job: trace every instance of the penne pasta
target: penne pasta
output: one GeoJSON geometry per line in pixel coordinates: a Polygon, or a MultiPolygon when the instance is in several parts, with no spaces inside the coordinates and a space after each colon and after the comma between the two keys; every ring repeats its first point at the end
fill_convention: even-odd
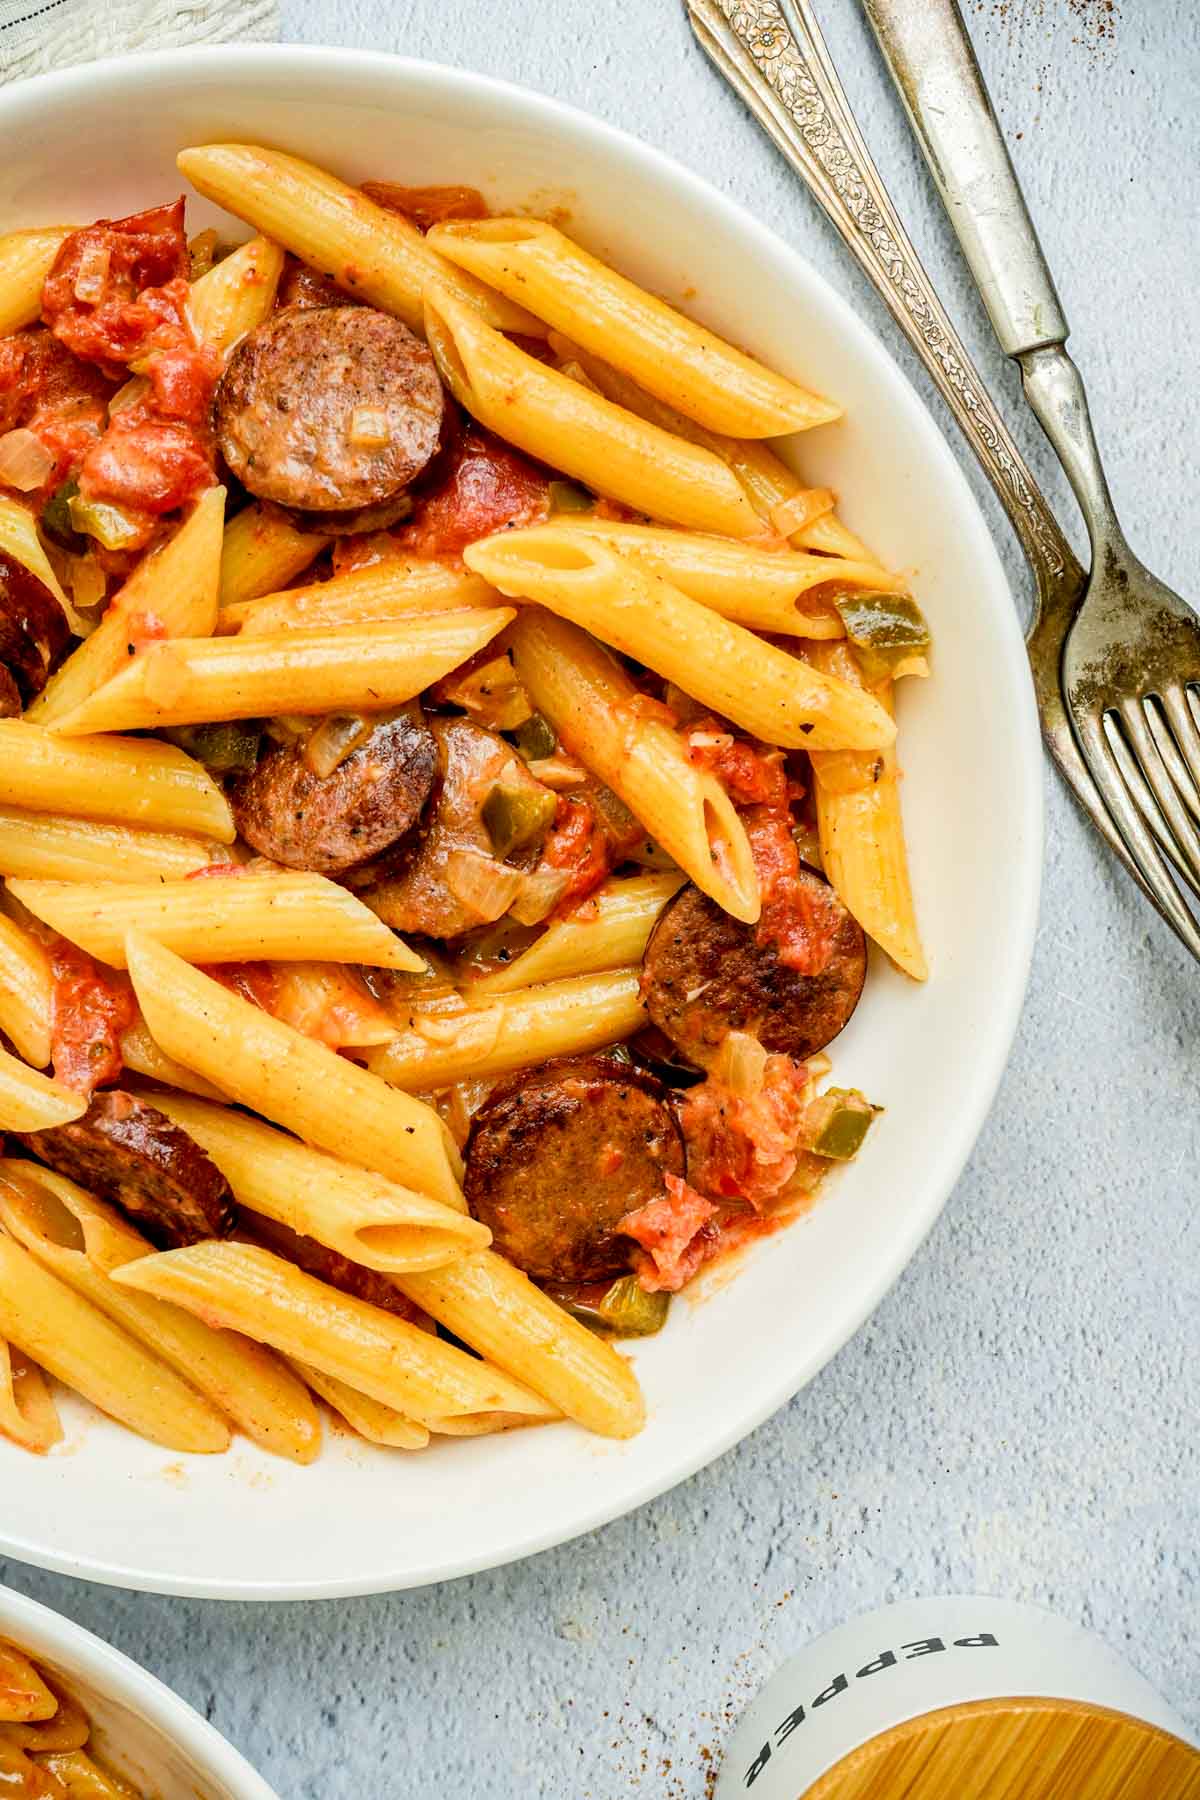
{"type": "Polygon", "coordinates": [[[0,1161],[0,1221],[39,1263],[149,1349],[200,1392],[246,1436],[269,1451],[299,1463],[310,1463],[320,1451],[320,1420],[304,1386],[283,1363],[246,1336],[214,1328],[180,1308],[119,1286],[111,1279],[112,1271],[153,1252],[151,1245],[115,1211],[66,1178],[39,1165],[11,1160],[0,1161]]]}
{"type": "Polygon", "coordinates": [[[526,989],[538,983],[552,983],[639,964],[657,915],[686,879],[679,871],[666,871],[625,878],[612,878],[583,904],[564,916],[552,920],[540,937],[513,961],[466,985],[466,998],[473,1004],[483,997],[526,989]]]}
{"type": "Polygon", "coordinates": [[[818,639],[844,637],[844,628],[834,608],[822,600],[820,590],[828,583],[877,591],[893,589],[896,580],[877,564],[790,550],[769,550],[708,535],[583,517],[560,522],[572,534],[597,539],[644,570],[670,582],[686,594],[741,625],[760,631],[818,639]]]}
{"type": "Polygon", "coordinates": [[[11,1131],[31,1132],[62,1126],[80,1117],[87,1109],[87,1100],[28,1066],[0,1047],[0,1132],[11,1131]]]}
{"type": "Polygon", "coordinates": [[[65,736],[266,716],[384,709],[410,699],[484,647],[514,616],[512,609],[500,607],[363,625],[354,630],[310,628],[266,636],[181,639],[148,647],[109,682],[69,714],[54,720],[54,729],[65,736]]]}
{"type": "Polygon", "coordinates": [[[219,604],[222,609],[265,595],[273,595],[309,566],[330,540],[325,534],[299,529],[281,510],[255,501],[244,508],[225,526],[222,545],[219,584],[219,604]]]}
{"type": "Polygon", "coordinates": [[[144,935],[130,932],[126,947],[127,964],[144,1018],[153,1037],[167,1054],[238,1097],[240,1102],[315,1145],[460,1210],[466,1210],[457,1179],[461,1167],[457,1152],[436,1112],[245,1001],[144,935]]]}
{"type": "Polygon", "coordinates": [[[840,408],[770,370],[593,257],[549,223],[538,219],[508,217],[449,221],[431,228],[427,240],[438,252],[509,298],[522,304],[555,330],[629,375],[650,393],[712,431],[750,438],[780,436],[838,419],[840,408]]]}
{"type": "Polygon", "coordinates": [[[70,739],[23,719],[0,719],[0,805],[18,806],[35,812],[66,813],[127,824],[143,824],[169,832],[193,832],[232,844],[236,835],[231,810],[222,792],[200,764],[172,745],[144,739],[104,736],[70,739]]]}
{"type": "MultiPolygon", "coordinates": [[[[865,931],[905,973],[922,982],[929,973],[916,916],[902,822],[897,755],[894,744],[876,755],[853,751],[816,753],[812,758],[817,824],[825,872],[840,898],[865,931]]],[[[837,654],[827,659],[843,679],[855,679],[856,661],[847,646],[828,647],[837,654]]]]}
{"type": "Polygon", "coordinates": [[[12,232],[0,237],[0,336],[6,336],[38,321],[41,315],[43,285],[63,243],[70,234],[70,227],[42,227],[12,232]]]}
{"type": "Polygon", "coordinates": [[[218,576],[225,498],[224,488],[214,487],[202,494],[186,521],[161,549],[143,558],[107,608],[100,623],[61,666],[26,712],[26,717],[39,725],[56,725],[128,664],[149,633],[156,637],[195,637],[210,634],[216,621],[218,576]]]}
{"type": "Polygon", "coordinates": [[[639,991],[639,970],[623,968],[495,995],[459,1013],[416,1016],[411,1028],[367,1055],[367,1067],[392,1085],[414,1092],[430,1092],[464,1080],[495,1076],[558,1056],[581,1054],[625,1039],[646,1022],[639,991]]]}
{"type": "Polygon", "coordinates": [[[477,576],[449,563],[395,556],[308,587],[268,594],[224,608],[219,618],[220,631],[240,631],[243,636],[275,633],[308,627],[354,626],[369,622],[401,618],[414,614],[488,607],[497,604],[496,592],[477,576]]]}
{"type": "Polygon", "coordinates": [[[418,1423],[500,1412],[518,1414],[531,1422],[556,1416],[554,1408],[513,1378],[396,1316],[330,1287],[265,1249],[244,1243],[211,1241],[148,1257],[116,1270],[114,1280],[135,1290],[172,1301],[230,1329],[241,1330],[292,1358],[308,1363],[418,1423]]]}
{"type": "Polygon", "coordinates": [[[422,328],[422,295],[430,282],[446,283],[458,298],[499,330],[538,334],[540,326],[526,310],[507,301],[442,259],[413,224],[325,171],[294,156],[251,144],[213,144],[184,150],[177,158],[178,168],[196,190],[274,240],[355,296],[397,316],[418,333],[422,328]]]}
{"type": "Polygon", "coordinates": [[[434,1271],[395,1277],[395,1283],[407,1296],[474,1349],[543,1396],[567,1417],[598,1434],[619,1438],[634,1436],[645,1422],[645,1405],[635,1374],[624,1358],[536,1287],[523,1272],[492,1251],[483,1251],[434,1271]]]}
{"type": "Polygon", "coordinates": [[[0,1639],[0,1723],[30,1723],[53,1718],[59,1708],[59,1698],[47,1685],[31,1661],[13,1645],[0,1639]]]}
{"type": "Polygon", "coordinates": [[[54,981],[48,954],[38,941],[6,915],[0,913],[0,1029],[10,1040],[21,1057],[38,1068],[44,1068],[50,1063],[54,989],[54,981]]]}
{"type": "Polygon", "coordinates": [[[713,454],[642,419],[542,363],[492,329],[444,288],[433,286],[425,296],[426,333],[446,385],[472,416],[526,453],[566,472],[601,494],[655,517],[691,528],[747,537],[761,527],[739,483],[713,454]]]}
{"type": "Polygon", "coordinates": [[[678,734],[662,721],[640,710],[638,689],[613,657],[583,631],[543,610],[525,608],[511,630],[515,667],[532,703],[548,719],[565,748],[618,795],[651,836],[694,883],[735,917],[752,924],[759,917],[760,903],[757,879],[744,826],[718,779],[692,763],[678,734]]]}
{"type": "Polygon", "coordinates": [[[13,559],[32,573],[58,599],[69,619],[74,620],[74,615],[40,540],[34,515],[28,507],[0,492],[0,553],[13,559]]]}
{"type": "Polygon", "coordinates": [[[571,534],[570,528],[552,523],[501,534],[466,547],[464,561],[506,594],[534,600],[683,688],[687,693],[768,744],[807,749],[879,748],[893,740],[896,727],[887,712],[865,691],[815,669],[692,600],[679,589],[618,556],[602,539],[571,534]]]}
{"type": "Polygon", "coordinates": [[[226,355],[242,337],[261,323],[272,311],[285,260],[282,247],[261,235],[237,248],[191,285],[188,301],[188,311],[197,340],[226,355]]]}
{"type": "Polygon", "coordinates": [[[428,1427],[415,1423],[393,1408],[369,1397],[310,1364],[298,1359],[291,1359],[294,1370],[330,1408],[360,1436],[371,1442],[391,1448],[420,1449],[428,1446],[430,1435],[428,1427]]]}
{"type": "Polygon", "coordinates": [[[48,1753],[39,1757],[40,1767],[56,1780],[71,1800],[140,1800],[137,1792],[124,1781],[114,1777],[98,1766],[82,1749],[48,1753]]]}
{"type": "Polygon", "coordinates": [[[349,1260],[386,1273],[431,1268],[487,1246],[491,1237],[486,1227],[468,1215],[374,1173],[342,1162],[239,1112],[172,1094],[155,1096],[153,1104],[188,1131],[221,1169],[239,1203],[323,1244],[349,1260]]]}
{"type": "Polygon", "coordinates": [[[229,849],[213,840],[181,834],[140,831],[97,820],[0,807],[0,876],[61,881],[118,881],[134,879],[177,879],[229,858],[229,849]]]}
{"type": "MultiPolygon", "coordinates": [[[[723,462],[734,473],[765,528],[776,530],[774,515],[779,507],[794,502],[805,491],[803,482],[767,444],[711,432],[648,393],[626,374],[570,342],[552,335],[552,346],[598,393],[662,429],[699,445],[723,462]]],[[[870,550],[829,509],[798,530],[781,532],[797,547],[881,566],[870,550]]]]}
{"type": "Polygon", "coordinates": [[[155,1042],[142,1019],[138,1019],[121,1034],[120,1049],[123,1064],[128,1069],[172,1088],[178,1088],[202,1098],[225,1104],[228,1098],[219,1088],[166,1055],[155,1042]]]}
{"type": "MultiPolygon", "coordinates": [[[[208,964],[253,960],[329,960],[417,973],[427,966],[354,895],[321,875],[295,871],[239,871],[207,881],[90,884],[9,880],[8,890],[33,914],[90,955],[114,967],[124,967],[124,938],[129,929],[144,931],[190,962],[208,964]]],[[[3,924],[0,919],[0,981],[3,974],[3,924]]]]}
{"type": "MultiPolygon", "coordinates": [[[[56,1405],[41,1370],[24,1355],[0,1337],[0,1433],[24,1449],[37,1454],[45,1454],[62,1440],[63,1432],[56,1405]]],[[[11,1692],[10,1678],[3,1661],[4,1649],[0,1645],[0,1720],[13,1715],[5,1710],[5,1700],[11,1692]]]]}
{"type": "Polygon", "coordinates": [[[49,1271],[9,1235],[0,1232],[0,1336],[13,1343],[70,1388],[143,1437],[177,1452],[216,1453],[229,1447],[229,1430],[220,1413],[184,1380],[83,1297],[49,1271]]]}

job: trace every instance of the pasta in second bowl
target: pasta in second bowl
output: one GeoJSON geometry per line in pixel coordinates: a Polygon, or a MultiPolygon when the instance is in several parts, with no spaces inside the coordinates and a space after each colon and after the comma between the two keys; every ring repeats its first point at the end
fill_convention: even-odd
{"type": "MultiPolygon", "coordinates": [[[[172,329],[209,355],[227,489],[208,484],[164,527],[84,473],[45,572],[24,501],[0,501],[6,555],[108,612],[0,733],[0,1028],[0,1122],[24,1135],[0,1182],[0,1336],[141,1435],[61,1405],[70,1455],[23,1456],[1,1439],[5,1549],[44,1564],[165,1591],[276,1597],[408,1586],[531,1552],[639,1504],[733,1443],[813,1374],[877,1302],[934,1218],[990,1103],[1016,1019],[1032,941],[1040,850],[1040,759],[1019,631],[987,531],[935,427],[877,344],[797,257],[690,176],[582,115],[466,74],[371,56],[269,50],[151,58],[48,79],[0,99],[17,155],[0,213],[25,255],[72,272],[46,322],[84,348],[112,261],[112,228],[44,242],[42,227],[103,218],[163,242],[181,169],[190,180],[187,317],[157,300],[155,345],[109,407],[101,447],[185,416],[157,361],[172,329]],[[616,1120],[596,1169],[625,1199],[602,1228],[532,1213],[539,1182],[508,1179],[521,1110],[503,1086],[479,1113],[461,1164],[469,1114],[517,1070],[517,1102],[616,1120]],[[751,1236],[793,1170],[853,1156],[872,1114],[863,1094],[886,1110],[856,1159],[800,1221],[685,1288],[661,1333],[612,1349],[577,1323],[616,1274],[632,1330],[715,1249],[751,1236]],[[726,1097],[762,1076],[767,1052],[793,1094],[775,1185],[723,1189],[697,1175],[726,1097]],[[112,1055],[152,1088],[60,1079],[58,994],[100,964],[122,1019],[112,1055]],[[359,371],[401,359],[405,410],[377,383],[347,402],[342,436],[309,465],[274,454],[320,386],[322,358],[345,352],[359,371]],[[448,543],[421,469],[463,468],[501,441],[513,529],[448,543]],[[775,1024],[747,1024],[729,997],[766,942],[764,831],[782,858],[795,960],[770,974],[775,1024]],[[355,738],[353,709],[384,717],[387,810],[340,823],[326,802],[355,738]],[[95,1141],[125,1148],[189,1144],[190,1180],[123,1186],[96,1179],[95,1141]],[[489,801],[466,839],[424,811],[437,753],[442,795],[483,767],[489,801]],[[692,1065],[688,1172],[669,1107],[674,1061],[692,1065]],[[352,1427],[320,1456],[316,1396],[352,1427]],[[420,857],[378,859],[421,816],[420,857]],[[898,805],[900,764],[916,909],[909,896],[898,805]],[[342,285],[307,293],[297,259],[342,285]],[[572,809],[590,819],[584,881],[572,809]],[[275,866],[228,879],[253,849],[275,866]],[[836,1090],[818,1095],[832,1036],[836,1090]],[[640,1118],[649,1152],[619,1140],[640,1118]],[[863,928],[874,942],[861,1006],[863,928]],[[259,234],[213,264],[213,246],[259,234]]],[[[21,1363],[17,1433],[52,1445],[45,1395],[21,1363]]],[[[29,328],[20,300],[6,288],[0,326],[29,328]]]]}

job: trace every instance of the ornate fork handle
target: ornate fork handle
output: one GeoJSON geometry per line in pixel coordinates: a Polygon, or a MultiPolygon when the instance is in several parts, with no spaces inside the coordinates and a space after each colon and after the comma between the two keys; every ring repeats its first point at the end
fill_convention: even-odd
{"type": "Polygon", "coordinates": [[[706,45],[783,152],[803,162],[811,185],[921,356],[1003,503],[1035,572],[1039,602],[1070,590],[1072,605],[1079,595],[1080,567],[997,410],[974,373],[969,356],[929,280],[894,208],[852,115],[807,0],[791,0],[787,14],[776,0],[688,0],[689,9],[706,45]],[[742,71],[748,60],[762,81],[742,71]]]}

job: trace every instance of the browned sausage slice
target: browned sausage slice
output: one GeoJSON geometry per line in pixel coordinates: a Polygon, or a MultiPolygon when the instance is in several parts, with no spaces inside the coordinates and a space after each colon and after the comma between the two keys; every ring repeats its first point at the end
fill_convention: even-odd
{"type": "Polygon", "coordinates": [[[651,1021],[698,1067],[708,1067],[730,1030],[754,1035],[769,1051],[802,1059],[817,1053],[843,1029],[857,1005],[865,979],[866,947],[863,931],[818,874],[802,868],[800,879],[819,885],[822,898],[837,906],[838,919],[829,958],[821,973],[806,976],[782,963],[773,944],[758,942],[755,927],[736,921],[690,883],[669,902],[652,931],[643,960],[642,992],[651,1021]]]}
{"type": "Polygon", "coordinates": [[[516,1076],[497,1088],[473,1119],[466,1155],[465,1193],[472,1213],[492,1229],[494,1248],[535,1279],[584,1283],[606,1279],[629,1270],[632,1241],[619,1233],[622,1218],[663,1194],[665,1175],[685,1173],[684,1141],[662,1084],[646,1072],[601,1056],[559,1059],[516,1076]]]}
{"type": "Polygon", "coordinates": [[[232,1233],[235,1221],[233,1196],[219,1168],[185,1130],[145,1100],[119,1089],[95,1094],[86,1114],[71,1124],[21,1136],[21,1142],[42,1162],[125,1211],[154,1244],[167,1250],[232,1233]]]}
{"type": "Polygon", "coordinates": [[[369,737],[327,776],[317,776],[305,764],[302,746],[282,746],[268,751],[250,774],[237,778],[228,791],[239,834],[260,853],[288,867],[326,874],[338,874],[387,849],[415,825],[429,796],[434,781],[436,754],[433,735],[423,718],[406,713],[376,726],[369,737]]]}
{"type": "Polygon", "coordinates": [[[51,672],[67,649],[71,634],[62,606],[48,588],[20,562],[0,552],[0,663],[9,675],[11,684],[26,706],[41,693],[51,672]]]}
{"type": "Polygon", "coordinates": [[[220,448],[232,472],[257,497],[304,511],[342,513],[395,500],[423,470],[439,449],[448,402],[431,353],[403,323],[370,307],[348,306],[284,308],[247,335],[232,354],[216,393],[215,420],[220,448]]]}

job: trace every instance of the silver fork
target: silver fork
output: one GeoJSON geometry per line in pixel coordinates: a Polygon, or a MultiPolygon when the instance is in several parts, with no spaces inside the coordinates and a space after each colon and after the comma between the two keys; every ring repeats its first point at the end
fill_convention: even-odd
{"type": "MultiPolygon", "coordinates": [[[[1063,651],[1089,583],[997,411],[904,230],[854,119],[808,0],[791,0],[785,13],[778,0],[684,0],[699,42],[817,197],[893,313],[945,399],[1004,505],[1034,571],[1038,601],[1026,641],[1044,736],[1060,770],[1106,841],[1193,954],[1200,959],[1200,930],[1165,866],[1145,821],[1155,819],[1160,838],[1181,875],[1200,881],[1200,835],[1185,814],[1189,803],[1199,818],[1200,742],[1181,687],[1176,702],[1134,739],[1123,706],[1092,697],[1097,719],[1116,710],[1140,753],[1148,740],[1162,761],[1150,764],[1156,786],[1142,777],[1123,739],[1112,752],[1103,722],[1099,755],[1081,730],[1086,762],[1071,728],[1060,685],[1063,651]],[[1118,758],[1115,804],[1112,758],[1118,758]]],[[[918,109],[912,100],[922,76],[904,48],[910,42],[919,65],[930,52],[915,36],[929,14],[945,15],[945,0],[865,0],[919,132],[937,171],[933,141],[943,100],[939,90],[918,109]]],[[[1078,446],[1075,467],[1093,466],[1107,500],[1080,384],[1078,408],[1070,409],[1040,356],[1074,371],[1055,334],[1062,313],[1047,271],[1037,330],[1038,344],[1022,366],[1032,403],[1045,390],[1048,414],[1071,421],[1064,443],[1078,446]]],[[[1041,268],[1045,268],[972,58],[975,86],[1041,268]]],[[[958,187],[944,197],[970,258],[958,187]]],[[[996,272],[989,264],[986,279],[972,262],[990,307],[996,272]]],[[[1195,621],[1181,601],[1170,595],[1185,627],[1195,621]]],[[[1112,579],[1127,590],[1131,558],[1112,579]]],[[[953,42],[948,22],[939,38],[943,57],[953,42]]],[[[1012,240],[996,246],[1007,267],[1012,240]]],[[[1200,678],[1199,638],[1190,677],[1200,678]]]]}

